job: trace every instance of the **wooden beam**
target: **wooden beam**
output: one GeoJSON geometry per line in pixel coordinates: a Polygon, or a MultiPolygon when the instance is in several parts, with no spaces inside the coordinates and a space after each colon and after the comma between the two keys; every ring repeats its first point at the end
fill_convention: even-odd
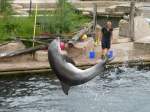
{"type": "Polygon", "coordinates": [[[92,27],[93,26],[93,22],[92,22],[88,25],[89,26],[82,29],[75,35],[74,35],[72,39],[73,43],[77,42],[82,35],[87,33],[92,27]]]}
{"type": "Polygon", "coordinates": [[[41,45],[29,48],[15,51],[11,52],[9,52],[1,56],[0,55],[0,59],[5,58],[7,58],[20,55],[25,54],[32,53],[38,50],[45,49],[48,45],[49,44],[45,45],[41,45]]]}

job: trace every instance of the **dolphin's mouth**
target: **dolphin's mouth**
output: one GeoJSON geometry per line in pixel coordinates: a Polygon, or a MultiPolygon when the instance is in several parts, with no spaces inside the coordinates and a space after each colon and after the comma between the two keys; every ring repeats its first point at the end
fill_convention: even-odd
{"type": "Polygon", "coordinates": [[[56,47],[59,53],[61,53],[62,49],[61,51],[60,44],[60,39],[55,39],[56,43],[55,41],[56,45],[56,47]]]}

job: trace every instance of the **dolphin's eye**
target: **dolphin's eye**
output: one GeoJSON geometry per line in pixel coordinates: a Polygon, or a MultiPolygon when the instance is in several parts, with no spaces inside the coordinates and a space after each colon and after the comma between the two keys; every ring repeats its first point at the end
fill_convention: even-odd
{"type": "Polygon", "coordinates": [[[53,47],[54,49],[58,49],[59,51],[60,45],[59,47],[59,42],[56,40],[54,40],[53,43],[53,47]]]}
{"type": "Polygon", "coordinates": [[[52,46],[53,49],[58,49],[58,47],[57,43],[53,43],[52,46]]]}

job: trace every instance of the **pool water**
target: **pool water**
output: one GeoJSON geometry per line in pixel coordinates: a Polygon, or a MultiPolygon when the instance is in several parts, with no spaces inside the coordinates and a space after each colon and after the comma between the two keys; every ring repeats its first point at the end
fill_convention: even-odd
{"type": "Polygon", "coordinates": [[[69,91],[69,95],[67,96],[62,92],[60,84],[57,78],[53,78],[48,76],[42,76],[36,75],[32,76],[14,77],[0,77],[0,112],[149,112],[150,110],[150,69],[145,69],[139,70],[136,68],[120,68],[124,71],[119,71],[115,69],[106,72],[103,77],[98,76],[91,81],[83,85],[74,87],[69,91]]]}

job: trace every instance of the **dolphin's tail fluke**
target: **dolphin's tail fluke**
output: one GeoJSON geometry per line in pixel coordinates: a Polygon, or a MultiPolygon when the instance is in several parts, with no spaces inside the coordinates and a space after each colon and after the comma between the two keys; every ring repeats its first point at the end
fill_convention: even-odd
{"type": "Polygon", "coordinates": [[[71,87],[63,82],[61,82],[62,89],[65,94],[68,95],[69,90],[70,88],[71,87]]]}

